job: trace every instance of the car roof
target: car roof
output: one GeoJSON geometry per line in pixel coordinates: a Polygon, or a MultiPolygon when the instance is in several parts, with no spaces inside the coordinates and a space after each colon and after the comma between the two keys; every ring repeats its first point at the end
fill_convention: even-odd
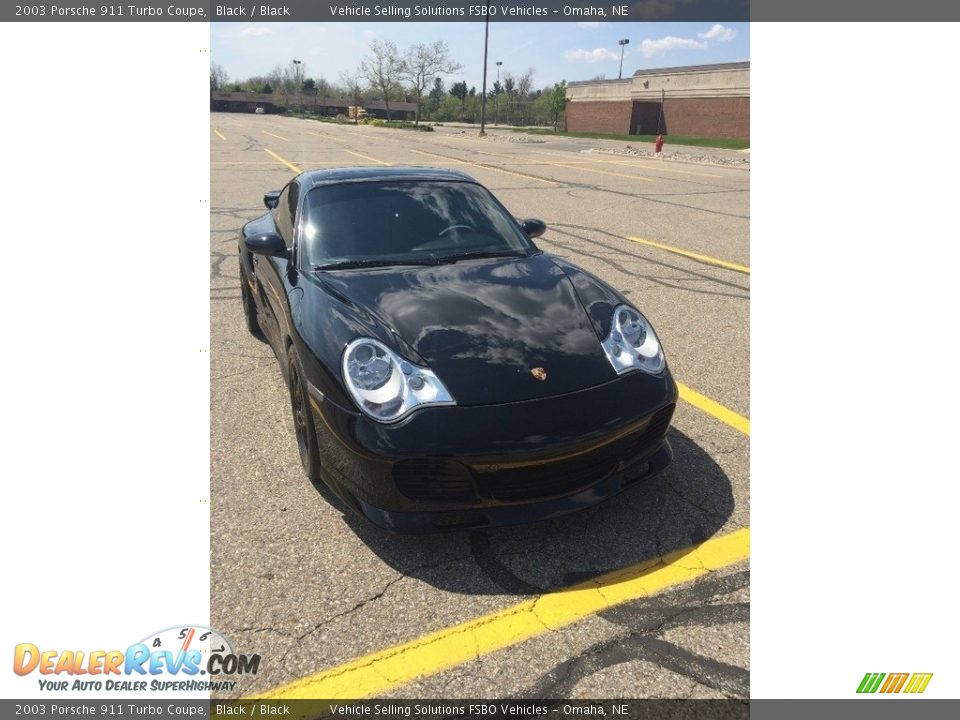
{"type": "Polygon", "coordinates": [[[381,167],[359,166],[332,168],[306,171],[298,177],[306,190],[317,186],[349,182],[397,180],[444,181],[476,183],[475,179],[468,175],[458,171],[433,167],[411,166],[385,166],[381,167]]]}

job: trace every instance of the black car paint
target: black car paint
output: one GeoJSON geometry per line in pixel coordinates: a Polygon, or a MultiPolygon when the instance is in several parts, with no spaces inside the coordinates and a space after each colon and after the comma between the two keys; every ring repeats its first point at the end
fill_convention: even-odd
{"type": "Polygon", "coordinates": [[[613,307],[627,301],[613,288],[572,264],[543,252],[526,257],[476,259],[435,266],[316,271],[299,268],[299,208],[308,190],[320,184],[399,179],[476,182],[459,172],[418,168],[357,168],[308,172],[296,177],[280,192],[274,209],[243,227],[240,246],[240,271],[256,302],[258,322],[286,371],[289,346],[299,355],[311,397],[324,480],[348,505],[384,527],[409,532],[510,523],[550,517],[597,503],[668,464],[672,453],[662,433],[628,457],[607,458],[610,467],[584,486],[516,501],[504,501],[482,492],[483,479],[504,469],[569,468],[571,458],[598,457],[626,437],[641,437],[657,411],[668,420],[678,393],[668,369],[656,377],[637,371],[618,376],[605,357],[599,341],[608,334],[613,307]],[[380,424],[360,413],[340,379],[341,354],[347,343],[360,336],[377,338],[414,362],[434,369],[459,404],[455,407],[421,408],[396,424],[380,424]],[[408,497],[395,482],[400,464],[432,460],[459,463],[473,491],[450,498],[408,497]],[[275,234],[287,243],[287,253],[273,256],[250,251],[275,234]],[[546,381],[534,378],[532,368],[545,368],[546,381]]]}

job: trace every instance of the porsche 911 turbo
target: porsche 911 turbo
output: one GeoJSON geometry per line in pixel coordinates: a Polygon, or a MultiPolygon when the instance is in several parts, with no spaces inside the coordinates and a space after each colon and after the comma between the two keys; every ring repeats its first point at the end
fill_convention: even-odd
{"type": "Polygon", "coordinates": [[[304,172],[263,198],[268,212],[244,226],[238,243],[243,310],[250,333],[273,346],[287,384],[300,457],[308,478],[327,485],[349,508],[384,528],[403,533],[437,532],[528,522],[562,515],[602,502],[662,470],[673,458],[666,436],[678,395],[656,333],[641,311],[605,282],[563,259],[540,250],[533,241],[547,230],[542,220],[516,220],[490,192],[465,173],[421,167],[354,167],[304,172]]]}

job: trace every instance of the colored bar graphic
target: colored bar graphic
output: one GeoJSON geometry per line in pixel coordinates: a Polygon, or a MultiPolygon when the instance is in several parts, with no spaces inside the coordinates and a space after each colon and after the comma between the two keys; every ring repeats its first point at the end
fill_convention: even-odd
{"type": "Polygon", "coordinates": [[[894,694],[902,692],[913,694],[923,693],[932,678],[933,673],[892,673],[888,675],[881,673],[871,673],[867,672],[863,677],[856,691],[861,694],[867,694],[879,692],[883,694],[894,694]],[[887,680],[883,683],[885,676],[887,680]]]}
{"type": "Polygon", "coordinates": [[[891,673],[887,678],[880,690],[881,693],[898,693],[909,675],[909,673],[891,673]]]}
{"type": "Polygon", "coordinates": [[[932,678],[932,673],[915,673],[912,676],[904,691],[906,693],[923,693],[932,678]]]}
{"type": "Polygon", "coordinates": [[[866,673],[857,690],[858,693],[875,693],[880,686],[881,681],[885,678],[885,673],[866,673]]]}
{"type": "Polygon", "coordinates": [[[871,673],[867,672],[864,676],[861,682],[856,691],[858,693],[862,693],[866,692],[866,688],[869,684],[871,677],[871,673]]]}

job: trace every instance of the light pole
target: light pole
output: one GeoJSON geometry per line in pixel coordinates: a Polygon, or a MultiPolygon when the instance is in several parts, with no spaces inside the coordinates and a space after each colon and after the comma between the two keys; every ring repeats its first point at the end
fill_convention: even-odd
{"type": "Polygon", "coordinates": [[[497,71],[497,83],[496,106],[496,124],[499,125],[499,105],[500,83],[500,68],[503,64],[502,61],[496,61],[497,71]]]}
{"type": "Polygon", "coordinates": [[[294,79],[297,84],[298,108],[301,113],[303,112],[302,97],[302,61],[294,58],[292,62],[295,66],[295,72],[294,79]]]}
{"type": "Polygon", "coordinates": [[[618,42],[621,47],[620,70],[619,69],[618,79],[622,79],[622,70],[624,53],[625,47],[630,41],[626,38],[618,40],[618,42]]]}
{"type": "Polygon", "coordinates": [[[481,126],[479,134],[480,137],[485,137],[485,118],[486,96],[487,63],[488,49],[489,23],[489,0],[487,0],[486,7],[485,35],[484,48],[483,75],[483,83],[481,101],[481,126]]]}

